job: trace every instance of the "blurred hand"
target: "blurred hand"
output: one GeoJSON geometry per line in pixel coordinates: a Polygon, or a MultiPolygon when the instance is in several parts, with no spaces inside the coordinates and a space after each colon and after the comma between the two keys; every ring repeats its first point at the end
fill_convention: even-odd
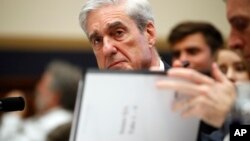
{"type": "Polygon", "coordinates": [[[185,96],[189,96],[189,98],[185,100],[180,101],[176,101],[173,106],[174,111],[180,111],[183,117],[195,117],[199,118],[208,124],[217,128],[222,126],[235,101],[236,97],[236,89],[233,83],[229,81],[219,69],[217,65],[213,63],[212,68],[212,74],[213,78],[204,75],[192,69],[180,68],[173,68],[168,71],[167,76],[182,79],[187,81],[178,81],[160,80],[157,82],[157,86],[162,89],[171,89],[175,90],[179,94],[181,94],[185,96]]]}

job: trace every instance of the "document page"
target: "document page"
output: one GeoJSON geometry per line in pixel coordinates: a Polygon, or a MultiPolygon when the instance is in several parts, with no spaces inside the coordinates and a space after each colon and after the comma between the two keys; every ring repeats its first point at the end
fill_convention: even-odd
{"type": "Polygon", "coordinates": [[[83,84],[83,88],[80,92],[81,97],[78,101],[77,107],[75,112],[77,112],[73,127],[73,134],[71,131],[71,141],[195,141],[197,137],[199,123],[198,119],[191,118],[185,119],[181,117],[179,113],[172,111],[172,104],[175,99],[175,93],[171,90],[163,90],[157,89],[155,82],[160,79],[165,79],[172,82],[164,75],[137,73],[113,73],[93,72],[89,71],[86,75],[83,84]]]}

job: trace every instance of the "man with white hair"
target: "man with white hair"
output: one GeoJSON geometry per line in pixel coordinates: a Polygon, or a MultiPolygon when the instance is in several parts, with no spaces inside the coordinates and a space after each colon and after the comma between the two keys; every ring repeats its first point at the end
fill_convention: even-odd
{"type": "Polygon", "coordinates": [[[94,53],[96,57],[99,69],[107,69],[130,70],[135,70],[148,69],[152,68],[163,71],[169,68],[168,64],[161,60],[155,47],[156,37],[156,31],[154,23],[154,19],[151,10],[150,6],[147,0],[88,0],[82,9],[79,16],[80,22],[82,28],[85,32],[92,46],[94,53]]]}

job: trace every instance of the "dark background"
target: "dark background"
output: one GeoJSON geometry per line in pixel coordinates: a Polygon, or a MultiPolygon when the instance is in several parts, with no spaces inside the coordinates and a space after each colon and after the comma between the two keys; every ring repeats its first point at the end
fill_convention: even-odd
{"type": "MultiPolygon", "coordinates": [[[[57,50],[51,51],[26,51],[0,50],[0,97],[5,93],[14,89],[18,89],[29,92],[32,92],[36,83],[43,72],[46,66],[50,61],[55,60],[63,60],[71,63],[78,66],[83,70],[90,68],[97,68],[97,66],[94,54],[90,51],[63,51],[57,50]]],[[[170,64],[170,55],[167,53],[161,53],[160,55],[170,64]]]]}

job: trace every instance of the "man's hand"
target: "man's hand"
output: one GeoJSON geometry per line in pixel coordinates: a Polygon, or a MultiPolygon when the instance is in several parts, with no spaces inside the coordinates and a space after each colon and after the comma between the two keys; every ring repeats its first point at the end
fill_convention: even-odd
{"type": "Polygon", "coordinates": [[[182,117],[195,117],[199,118],[208,124],[215,127],[221,127],[223,124],[235,101],[236,95],[236,90],[234,84],[226,78],[226,76],[221,72],[216,64],[212,64],[212,73],[213,79],[196,71],[191,69],[181,68],[172,68],[167,72],[167,76],[180,79],[187,80],[185,81],[171,81],[161,80],[157,82],[157,86],[162,89],[171,89],[175,90],[178,94],[187,95],[191,97],[183,101],[176,101],[173,106],[174,111],[181,111],[182,117]]]}

